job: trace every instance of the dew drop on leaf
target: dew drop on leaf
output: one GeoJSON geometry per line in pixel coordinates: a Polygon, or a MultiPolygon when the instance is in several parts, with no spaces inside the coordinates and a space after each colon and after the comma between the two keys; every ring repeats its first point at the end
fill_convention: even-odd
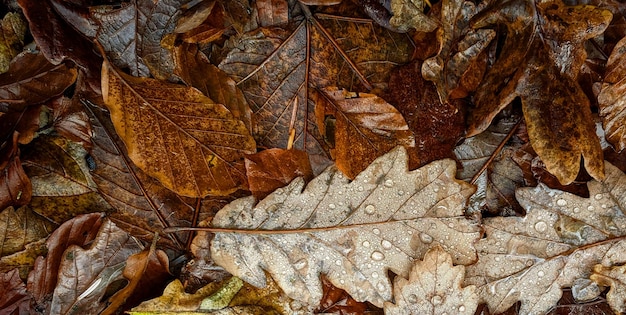
{"type": "Polygon", "coordinates": [[[369,215],[374,214],[376,210],[376,207],[374,205],[370,204],[365,207],[365,213],[369,215]]]}
{"type": "Polygon", "coordinates": [[[307,263],[306,259],[300,259],[294,263],[294,267],[298,270],[300,270],[306,267],[307,263]]]}
{"type": "Polygon", "coordinates": [[[363,247],[368,247],[370,246],[370,242],[368,241],[363,241],[362,244],[363,247]]]}
{"type": "Polygon", "coordinates": [[[535,230],[538,232],[545,232],[547,229],[547,224],[541,220],[534,225],[535,230]]]}
{"type": "Polygon", "coordinates": [[[393,180],[389,179],[388,179],[384,182],[384,186],[387,187],[393,187],[394,183],[393,180]]]}
{"type": "Polygon", "coordinates": [[[380,234],[380,230],[377,228],[375,228],[372,230],[375,235],[379,235],[380,234]]]}
{"type": "Polygon", "coordinates": [[[557,205],[560,206],[565,206],[567,205],[567,201],[563,199],[558,199],[557,201],[557,205]]]}
{"type": "Polygon", "coordinates": [[[383,240],[381,243],[382,247],[387,250],[392,248],[392,243],[387,240],[383,240]]]}
{"type": "Polygon", "coordinates": [[[373,251],[371,255],[371,258],[376,261],[380,261],[384,259],[385,258],[384,254],[378,251],[373,251]]]}
{"type": "Polygon", "coordinates": [[[420,239],[423,243],[428,244],[432,243],[433,241],[433,237],[428,234],[424,233],[420,233],[420,239]]]}
{"type": "Polygon", "coordinates": [[[441,296],[437,295],[435,295],[432,299],[432,301],[431,299],[433,305],[439,305],[443,302],[443,298],[441,296]]]}
{"type": "Polygon", "coordinates": [[[458,311],[462,313],[463,312],[464,312],[466,308],[464,307],[466,306],[461,305],[458,309],[458,311]]]}
{"type": "Polygon", "coordinates": [[[596,194],[594,198],[597,200],[601,200],[603,197],[603,195],[599,193],[600,194],[596,194]]]}

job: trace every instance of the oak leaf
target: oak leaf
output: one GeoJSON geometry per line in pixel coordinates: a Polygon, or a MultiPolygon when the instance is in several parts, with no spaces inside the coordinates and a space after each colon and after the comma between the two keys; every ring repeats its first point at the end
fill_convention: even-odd
{"type": "Polygon", "coordinates": [[[451,256],[439,246],[435,246],[426,253],[422,261],[416,261],[412,267],[408,279],[396,277],[394,281],[394,291],[395,303],[385,302],[385,314],[474,314],[477,307],[479,298],[475,286],[471,285],[466,287],[461,287],[464,276],[464,266],[453,266],[451,256]]]}
{"type": "Polygon", "coordinates": [[[604,176],[601,147],[596,136],[589,101],[576,80],[586,55],[583,45],[586,40],[602,33],[610,23],[612,15],[610,11],[592,6],[565,6],[561,1],[541,3],[525,0],[503,0],[495,3],[492,10],[483,11],[473,22],[475,29],[493,24],[506,24],[507,36],[499,57],[486,75],[475,95],[476,109],[471,115],[468,136],[478,134],[487,128],[497,113],[519,96],[522,100],[522,106],[531,144],[546,165],[547,169],[565,185],[573,182],[579,172],[581,157],[588,173],[599,180],[604,176]]]}
{"type": "Polygon", "coordinates": [[[405,146],[407,148],[415,147],[415,139],[404,118],[398,110],[381,98],[373,94],[361,93],[354,93],[330,87],[319,90],[320,97],[316,103],[316,116],[318,126],[324,126],[327,119],[335,119],[335,124],[330,128],[320,128],[324,137],[334,139],[334,147],[330,152],[339,170],[343,172],[348,178],[353,178],[367,167],[373,160],[399,145],[405,146]]]}
{"type": "Polygon", "coordinates": [[[183,196],[198,197],[228,194],[239,188],[245,187],[245,173],[240,162],[245,154],[255,153],[256,149],[255,143],[242,121],[235,119],[223,105],[215,103],[196,89],[147,78],[132,77],[118,71],[105,61],[102,74],[102,87],[104,101],[111,113],[111,117],[117,133],[124,142],[132,162],[149,175],[157,179],[166,187],[183,196]]]}
{"type": "Polygon", "coordinates": [[[598,285],[611,287],[607,295],[607,301],[616,314],[620,314],[626,312],[625,296],[626,294],[626,265],[621,265],[608,267],[598,264],[593,269],[593,273],[589,278],[598,284],[598,285]]]}
{"type": "Polygon", "coordinates": [[[487,303],[491,312],[498,313],[503,312],[515,303],[521,301],[520,314],[541,314],[546,312],[560,300],[563,287],[572,287],[577,279],[590,277],[594,265],[601,263],[607,266],[626,263],[626,243],[622,240],[626,232],[626,218],[623,213],[626,209],[624,186],[626,175],[609,163],[605,163],[606,177],[603,182],[593,181],[588,183],[590,198],[584,198],[568,193],[551,189],[542,184],[534,188],[517,189],[517,199],[526,211],[526,217],[505,217],[485,218],[483,224],[486,236],[476,244],[479,258],[477,263],[466,268],[466,284],[476,284],[482,302],[487,303]]]}
{"type": "Polygon", "coordinates": [[[300,178],[277,190],[257,204],[253,197],[242,198],[232,202],[217,213],[209,230],[216,232],[212,242],[210,233],[202,231],[194,238],[192,252],[198,253],[210,247],[212,259],[231,273],[260,288],[266,284],[265,269],[288,296],[314,308],[319,304],[322,294],[319,276],[323,272],[334,286],[346,290],[356,301],[368,301],[378,306],[392,298],[391,285],[386,275],[389,270],[407,278],[413,258],[420,259],[431,245],[440,244],[453,255],[456,264],[472,264],[476,258],[473,244],[479,236],[479,230],[475,223],[462,216],[467,198],[475,191],[469,184],[454,179],[455,163],[451,160],[441,160],[409,173],[407,169],[407,153],[403,147],[398,147],[376,160],[351,182],[334,167],[330,167],[304,187],[304,181],[300,178]]]}
{"type": "Polygon", "coordinates": [[[626,75],[624,67],[624,61],[626,57],[624,53],[624,45],[626,45],[626,38],[619,41],[614,48],[607,62],[607,67],[600,93],[598,96],[598,102],[606,139],[615,147],[618,152],[626,149],[626,132],[624,127],[626,120],[624,109],[626,105],[626,99],[623,92],[624,88],[624,81],[623,79],[626,75]]]}

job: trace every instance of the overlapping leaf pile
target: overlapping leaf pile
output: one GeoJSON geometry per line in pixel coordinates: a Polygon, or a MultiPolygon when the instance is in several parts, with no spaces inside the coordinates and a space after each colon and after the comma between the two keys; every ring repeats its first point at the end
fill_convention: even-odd
{"type": "Polygon", "coordinates": [[[462,314],[514,312],[522,314],[545,314],[555,307],[572,312],[625,312],[626,159],[624,66],[626,23],[620,2],[593,0],[585,5],[555,0],[434,1],[412,0],[373,1],[307,0],[138,0],[116,3],[108,1],[16,0],[1,6],[0,41],[0,288],[0,314],[131,313],[297,314],[316,313],[462,314]]]}

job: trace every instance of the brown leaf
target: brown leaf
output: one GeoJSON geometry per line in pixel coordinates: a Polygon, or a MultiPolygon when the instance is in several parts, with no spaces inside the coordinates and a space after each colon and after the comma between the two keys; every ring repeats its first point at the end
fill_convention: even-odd
{"type": "Polygon", "coordinates": [[[256,0],[256,6],[258,13],[258,17],[260,26],[264,27],[282,24],[286,24],[288,22],[289,14],[288,2],[283,0],[256,0]]]}
{"type": "Polygon", "coordinates": [[[54,231],[47,240],[46,244],[48,251],[45,257],[38,257],[34,265],[33,269],[28,276],[28,280],[27,284],[28,290],[33,296],[35,300],[35,308],[42,310],[49,309],[49,304],[51,300],[53,291],[57,285],[58,273],[65,249],[71,245],[85,246],[93,241],[103,221],[102,213],[91,213],[93,214],[80,215],[66,222],[54,231]]]}
{"type": "MultiPolygon", "coordinates": [[[[149,248],[128,257],[123,273],[124,277],[130,282],[122,289],[109,298],[110,303],[104,311],[100,313],[108,315],[113,314],[125,304],[132,295],[142,291],[144,296],[156,285],[165,284],[163,280],[167,279],[169,274],[169,259],[166,253],[161,250],[157,250],[156,247],[158,237],[155,237],[152,244],[149,248]]],[[[143,302],[143,299],[138,300],[143,302]]]]}
{"type": "Polygon", "coordinates": [[[0,257],[8,256],[17,252],[24,250],[29,243],[38,241],[47,237],[57,226],[53,223],[38,215],[28,206],[23,206],[17,209],[10,207],[5,209],[0,212],[0,257]]]}
{"type": "Polygon", "coordinates": [[[347,292],[332,285],[332,284],[324,275],[321,278],[324,293],[319,307],[314,313],[337,314],[383,314],[383,310],[374,306],[370,303],[362,302],[358,302],[351,297],[347,292]]]}
{"type": "Polygon", "coordinates": [[[92,148],[91,138],[93,135],[93,131],[89,122],[89,118],[86,113],[82,110],[82,106],[79,100],[79,97],[74,97],[70,99],[62,97],[51,102],[53,126],[60,135],[68,139],[82,144],[84,148],[88,150],[92,148]]]}
{"type": "Polygon", "coordinates": [[[136,167],[127,157],[125,148],[123,143],[117,135],[107,113],[89,104],[86,109],[89,114],[94,131],[93,142],[94,146],[91,157],[92,164],[91,173],[100,193],[116,211],[111,214],[111,218],[117,225],[130,232],[136,237],[150,241],[155,233],[168,236],[160,239],[167,242],[170,247],[181,248],[189,235],[183,234],[164,234],[162,228],[170,226],[189,226],[192,220],[193,210],[189,200],[185,200],[136,167]]]}
{"type": "Polygon", "coordinates": [[[327,88],[318,91],[321,96],[316,104],[316,113],[318,126],[324,126],[327,118],[336,119],[334,130],[328,128],[322,132],[326,137],[334,139],[334,148],[331,152],[338,168],[351,179],[366,168],[370,163],[390,150],[399,145],[409,148],[415,147],[415,140],[406,122],[398,110],[376,95],[363,93],[353,93],[335,88],[327,88]]]}
{"type": "Polygon", "coordinates": [[[26,52],[16,57],[12,62],[8,71],[0,76],[0,111],[18,111],[23,109],[27,106],[42,103],[54,97],[60,95],[68,87],[75,82],[77,75],[76,69],[68,67],[64,64],[53,65],[47,61],[43,54],[34,54],[26,52]]]}
{"type": "Polygon", "coordinates": [[[419,32],[430,32],[436,29],[438,25],[437,19],[427,16],[424,12],[427,1],[421,0],[391,0],[389,5],[393,14],[393,15],[389,21],[389,24],[394,27],[400,32],[406,32],[412,28],[419,32]]]}
{"type": "Polygon", "coordinates": [[[9,65],[12,59],[20,53],[24,44],[24,39],[27,29],[26,22],[21,15],[22,14],[10,12],[5,15],[0,24],[0,31],[1,35],[0,46],[0,73],[4,73],[9,69],[9,65]]]}
{"type": "Polygon", "coordinates": [[[547,169],[563,184],[570,184],[577,177],[582,157],[586,169],[590,175],[599,180],[604,176],[601,147],[596,135],[588,99],[577,82],[577,77],[586,55],[583,45],[584,41],[602,33],[610,22],[612,15],[609,11],[591,6],[566,7],[562,2],[536,4],[526,0],[503,1],[494,6],[496,11],[486,11],[475,22],[474,27],[482,27],[492,24],[505,23],[507,19],[518,20],[514,23],[507,24],[507,36],[499,58],[487,74],[475,96],[477,108],[472,114],[467,135],[474,135],[486,129],[495,115],[516,97],[521,96],[525,119],[531,144],[546,165],[547,169]],[[534,34],[537,29],[541,34],[534,34]],[[520,68],[519,64],[527,65],[520,68]]]}
{"type": "Polygon", "coordinates": [[[260,151],[262,152],[252,155],[247,155],[245,158],[246,171],[248,179],[250,190],[256,198],[263,199],[270,193],[276,189],[286,185],[297,177],[302,177],[307,181],[313,178],[313,172],[306,152],[293,149],[287,150],[276,148],[260,151]]]}
{"type": "Polygon", "coordinates": [[[405,119],[416,139],[416,149],[419,165],[424,165],[433,161],[445,158],[456,158],[452,151],[463,135],[464,129],[464,118],[461,101],[453,100],[445,103],[441,103],[434,84],[423,79],[421,75],[421,63],[415,62],[397,68],[393,71],[389,84],[389,90],[384,98],[389,100],[395,106],[405,119]]]}
{"type": "Polygon", "coordinates": [[[242,92],[233,80],[224,72],[210,63],[205,54],[200,51],[196,45],[183,43],[174,49],[174,56],[176,63],[174,73],[182,79],[185,83],[198,89],[205,95],[212,99],[217,103],[222,104],[231,112],[236,119],[241,119],[250,131],[251,129],[251,110],[242,92]]]}
{"type": "Polygon", "coordinates": [[[111,113],[111,118],[118,134],[125,144],[130,158],[138,167],[157,179],[166,187],[184,196],[194,197],[229,194],[237,189],[245,187],[245,174],[239,163],[244,155],[256,152],[255,142],[242,122],[234,118],[224,106],[216,103],[195,89],[151,79],[129,76],[114,69],[106,61],[103,65],[102,86],[104,100],[111,113]]]}
{"type": "Polygon", "coordinates": [[[626,74],[624,64],[624,60],[626,56],[623,51],[626,44],[626,39],[623,39],[618,42],[610,56],[606,66],[607,67],[601,92],[598,96],[598,102],[606,139],[615,147],[618,152],[626,149],[626,134],[624,127],[626,120],[624,109],[626,105],[624,95],[624,86],[623,79],[626,74]]]}
{"type": "Polygon", "coordinates": [[[31,200],[32,192],[31,182],[23,170],[19,154],[19,149],[17,144],[18,138],[18,133],[14,131],[12,141],[6,142],[4,147],[0,147],[0,211],[10,206],[15,206],[17,207],[28,204],[31,200]]]}
{"type": "Polygon", "coordinates": [[[29,106],[19,111],[11,111],[7,113],[0,113],[0,139],[10,139],[15,130],[19,133],[18,139],[18,143],[22,144],[26,144],[30,142],[34,139],[36,133],[39,129],[40,125],[40,114],[44,105],[37,105],[33,106],[29,106]]]}
{"type": "Polygon", "coordinates": [[[0,297],[0,314],[6,315],[19,314],[32,314],[34,310],[31,309],[30,304],[32,297],[27,291],[26,286],[20,278],[18,270],[16,269],[9,272],[0,274],[0,286],[3,290],[3,293],[0,297]]]}

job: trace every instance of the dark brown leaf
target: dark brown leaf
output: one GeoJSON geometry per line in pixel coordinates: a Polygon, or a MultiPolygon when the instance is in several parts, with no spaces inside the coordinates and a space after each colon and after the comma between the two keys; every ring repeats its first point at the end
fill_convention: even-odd
{"type": "Polygon", "coordinates": [[[1,35],[0,46],[0,73],[3,73],[7,71],[11,60],[20,53],[24,44],[24,39],[27,29],[27,25],[21,14],[10,12],[5,15],[0,24],[0,31],[1,35]]]}
{"type": "Polygon", "coordinates": [[[289,14],[288,2],[283,0],[259,0],[255,2],[258,14],[259,23],[261,27],[273,26],[276,25],[285,24],[288,22],[289,14]]]}
{"type": "Polygon", "coordinates": [[[42,109],[41,104],[36,106],[29,106],[19,111],[13,111],[6,113],[0,113],[0,139],[6,140],[12,138],[12,135],[16,130],[19,134],[18,139],[18,143],[22,144],[26,144],[32,141],[40,126],[40,113],[42,109]]]}
{"type": "Polygon", "coordinates": [[[286,185],[297,177],[304,177],[307,182],[314,177],[307,154],[302,151],[293,149],[287,150],[276,148],[272,148],[253,155],[247,155],[245,159],[246,171],[248,179],[250,190],[256,198],[263,199],[270,193],[276,189],[286,185]]]}
{"type": "Polygon", "coordinates": [[[337,314],[383,314],[383,310],[376,307],[370,303],[364,302],[358,302],[351,297],[347,292],[332,285],[332,283],[324,276],[322,276],[323,293],[324,292],[319,308],[314,313],[337,314]]]}
{"type": "Polygon", "coordinates": [[[92,128],[89,122],[89,118],[86,113],[82,110],[82,105],[79,100],[79,97],[74,97],[70,99],[62,97],[51,102],[53,126],[60,135],[68,139],[82,144],[85,149],[91,149],[92,146],[91,139],[93,132],[92,128]]]}
{"type": "Polygon", "coordinates": [[[5,315],[13,315],[32,314],[33,311],[30,306],[31,296],[27,291],[26,286],[20,278],[18,270],[14,269],[15,270],[0,274],[0,285],[3,293],[0,297],[0,314],[5,315]]]}
{"type": "Polygon", "coordinates": [[[18,207],[27,204],[31,201],[32,191],[31,182],[25,173],[22,167],[17,144],[18,138],[18,133],[14,131],[12,139],[4,144],[4,147],[0,147],[0,211],[10,206],[18,207]]]}
{"type": "Polygon", "coordinates": [[[64,64],[54,65],[48,62],[42,54],[34,54],[26,52],[16,57],[12,62],[8,71],[0,76],[0,111],[18,111],[23,109],[27,106],[42,103],[54,97],[60,95],[68,87],[75,82],[77,75],[76,69],[71,68],[64,64]]]}

